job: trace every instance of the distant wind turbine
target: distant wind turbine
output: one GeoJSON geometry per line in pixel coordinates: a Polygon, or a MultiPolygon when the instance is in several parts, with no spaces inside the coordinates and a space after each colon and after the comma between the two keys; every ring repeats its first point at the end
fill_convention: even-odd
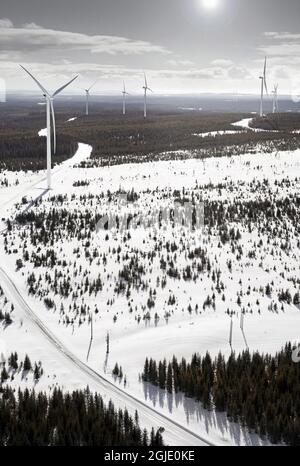
{"type": "Polygon", "coordinates": [[[144,118],[147,118],[147,91],[153,92],[148,86],[146,75],[144,72],[144,75],[145,83],[143,87],[144,91],[144,118]]]}
{"type": "Polygon", "coordinates": [[[61,87],[56,90],[53,94],[50,94],[32,74],[24,67],[20,65],[23,70],[31,77],[42,91],[46,101],[47,128],[47,186],[50,191],[51,187],[51,154],[52,156],[51,149],[51,118],[52,116],[53,131],[54,153],[56,153],[56,132],[55,117],[53,103],[54,98],[59,94],[79,76],[76,76],[71,80],[61,87]]]}
{"type": "Polygon", "coordinates": [[[84,89],[86,96],[86,114],[88,117],[89,113],[89,102],[90,92],[91,90],[95,85],[98,81],[97,79],[89,88],[85,89],[84,89]]]}
{"type": "Polygon", "coordinates": [[[125,83],[123,80],[123,89],[122,93],[123,97],[123,115],[127,114],[126,113],[126,96],[129,95],[126,90],[125,83]]]}
{"type": "Polygon", "coordinates": [[[274,85],[274,90],[272,91],[273,97],[273,114],[277,113],[279,112],[278,95],[278,84],[274,85]]]}
{"type": "Polygon", "coordinates": [[[267,62],[267,57],[265,57],[264,67],[263,74],[259,79],[261,80],[261,94],[260,113],[260,117],[263,117],[264,115],[263,107],[264,99],[264,90],[266,93],[266,95],[268,95],[268,91],[266,78],[267,62]]]}

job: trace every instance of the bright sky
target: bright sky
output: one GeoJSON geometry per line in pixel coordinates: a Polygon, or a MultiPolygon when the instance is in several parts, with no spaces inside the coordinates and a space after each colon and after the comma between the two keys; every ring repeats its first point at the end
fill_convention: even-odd
{"type": "Polygon", "coordinates": [[[281,93],[300,94],[300,35],[299,31],[300,0],[182,0],[67,0],[25,0],[1,0],[0,35],[0,87],[6,85],[8,90],[32,90],[37,88],[18,66],[20,62],[38,76],[46,87],[55,88],[78,72],[80,77],[73,91],[88,85],[99,77],[95,92],[120,92],[124,78],[129,92],[141,93],[143,70],[147,73],[149,85],[156,93],[205,92],[258,93],[260,76],[265,54],[268,54],[268,80],[270,89],[277,82],[281,93]]]}

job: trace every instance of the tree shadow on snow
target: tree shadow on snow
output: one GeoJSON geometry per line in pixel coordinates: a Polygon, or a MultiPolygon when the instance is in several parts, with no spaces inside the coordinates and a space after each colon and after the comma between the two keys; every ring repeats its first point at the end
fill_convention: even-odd
{"type": "MultiPolygon", "coordinates": [[[[225,412],[217,412],[213,409],[209,410],[204,408],[201,402],[196,401],[191,398],[187,397],[181,392],[171,394],[166,390],[164,390],[147,382],[142,382],[145,401],[150,400],[154,407],[167,408],[169,414],[173,414],[175,409],[183,407],[187,424],[191,424],[195,421],[205,427],[208,438],[211,434],[211,436],[219,439],[225,443],[238,445],[257,446],[267,444],[266,440],[261,438],[256,434],[236,422],[230,421],[225,412]]],[[[194,425],[191,426],[194,430],[194,425]]]]}

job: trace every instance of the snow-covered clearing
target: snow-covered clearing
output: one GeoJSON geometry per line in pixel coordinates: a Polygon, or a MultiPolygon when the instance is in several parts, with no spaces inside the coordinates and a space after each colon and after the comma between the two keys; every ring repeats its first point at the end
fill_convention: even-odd
{"type": "MultiPolygon", "coordinates": [[[[214,137],[226,135],[232,135],[245,133],[248,130],[255,132],[279,132],[276,130],[267,130],[259,128],[254,128],[250,126],[251,121],[252,123],[253,118],[247,118],[231,124],[231,126],[233,126],[239,128],[245,128],[241,131],[237,130],[224,130],[207,132],[201,133],[197,133],[193,134],[193,136],[197,136],[203,138],[210,137],[214,137]]],[[[297,131],[293,131],[293,133],[297,133],[297,131]]]]}
{"type": "Polygon", "coordinates": [[[254,128],[250,126],[250,122],[254,119],[252,118],[248,118],[241,120],[238,122],[232,123],[232,126],[240,127],[256,132],[273,132],[275,133],[279,131],[275,130],[267,130],[260,128],[254,128]]]}

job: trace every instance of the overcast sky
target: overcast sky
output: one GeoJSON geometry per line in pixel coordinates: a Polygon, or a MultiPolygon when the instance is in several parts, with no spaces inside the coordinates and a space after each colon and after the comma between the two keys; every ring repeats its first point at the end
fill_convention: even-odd
{"type": "Polygon", "coordinates": [[[77,92],[79,87],[85,87],[99,77],[94,92],[109,92],[121,90],[124,78],[129,92],[138,93],[141,89],[144,69],[147,74],[150,87],[157,93],[194,92],[218,92],[257,93],[259,89],[259,79],[265,54],[269,56],[268,79],[270,88],[278,81],[282,93],[300,94],[300,0],[85,0],[1,0],[0,19],[0,77],[9,90],[36,89],[35,85],[17,65],[21,63],[26,66],[41,79],[45,87],[56,88],[75,74],[81,75],[72,89],[77,92]],[[206,5],[212,2],[218,4],[213,8],[206,5]]]}

